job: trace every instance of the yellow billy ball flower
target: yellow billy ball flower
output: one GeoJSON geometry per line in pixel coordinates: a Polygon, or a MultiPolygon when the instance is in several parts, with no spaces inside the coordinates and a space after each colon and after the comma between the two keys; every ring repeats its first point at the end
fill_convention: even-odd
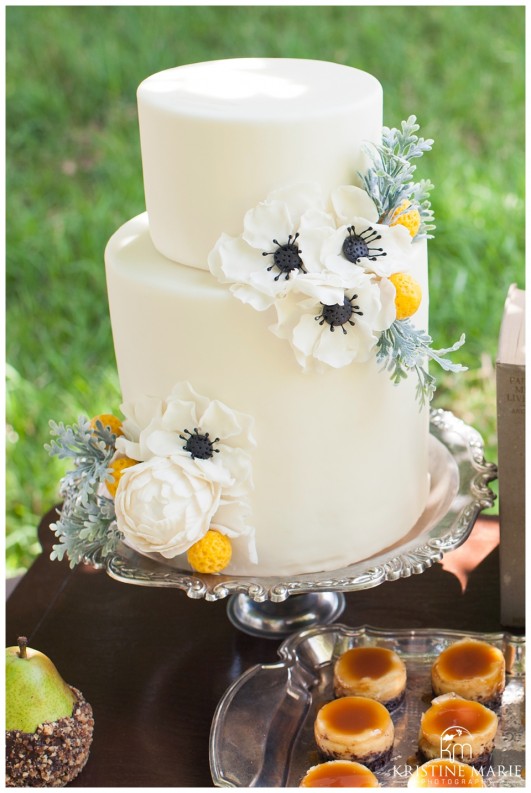
{"type": "Polygon", "coordinates": [[[418,232],[420,227],[421,219],[419,211],[414,208],[408,211],[406,211],[411,204],[406,198],[395,210],[392,215],[390,224],[391,226],[402,225],[407,228],[412,238],[415,237],[418,232]]]}
{"type": "Polygon", "coordinates": [[[200,573],[211,574],[219,572],[225,568],[230,562],[232,555],[232,546],[229,538],[216,530],[210,529],[203,538],[190,547],[187,553],[187,557],[188,561],[194,570],[200,573]]]}
{"type": "Polygon", "coordinates": [[[96,424],[98,421],[107,429],[117,437],[123,434],[122,424],[121,420],[112,414],[101,414],[92,418],[90,422],[91,429],[96,429],[96,424]]]}
{"type": "Polygon", "coordinates": [[[113,477],[113,481],[106,481],[107,488],[112,497],[114,498],[122,475],[124,470],[137,464],[138,464],[138,461],[125,457],[118,458],[111,462],[109,469],[113,477]]]}
{"type": "Polygon", "coordinates": [[[405,319],[411,316],[416,312],[420,305],[422,297],[422,291],[420,286],[411,275],[403,272],[398,272],[388,278],[395,287],[396,293],[395,299],[396,313],[396,318],[400,320],[405,319]]]}

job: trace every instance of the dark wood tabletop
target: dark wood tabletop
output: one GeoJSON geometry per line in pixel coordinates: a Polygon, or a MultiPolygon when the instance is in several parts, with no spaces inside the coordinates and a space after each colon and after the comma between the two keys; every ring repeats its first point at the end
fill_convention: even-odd
{"type": "MultiPolygon", "coordinates": [[[[81,787],[158,786],[177,787],[212,786],[208,758],[210,725],[217,704],[230,683],[253,664],[277,661],[278,641],[252,637],[234,628],[226,616],[226,601],[210,602],[189,599],[181,590],[137,587],[112,580],[105,572],[82,566],[71,571],[67,563],[48,560],[54,537],[48,526],[56,516],[53,510],[43,518],[38,532],[44,550],[7,601],[7,645],[15,644],[18,635],[27,635],[30,645],[51,656],[66,681],[80,689],[93,707],[95,722],[94,740],[87,766],[73,784],[81,787]]],[[[498,525],[495,518],[480,518],[466,544],[442,565],[436,564],[424,573],[346,595],[347,606],[339,621],[350,626],[368,625],[386,628],[446,628],[479,631],[500,631],[499,612],[498,525]],[[467,572],[469,558],[475,559],[475,568],[467,572]]]]}

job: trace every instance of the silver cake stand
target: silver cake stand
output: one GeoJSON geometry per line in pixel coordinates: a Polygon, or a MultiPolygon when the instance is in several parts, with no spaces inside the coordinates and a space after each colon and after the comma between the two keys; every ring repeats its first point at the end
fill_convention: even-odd
{"type": "Polygon", "coordinates": [[[105,569],[110,576],[120,582],[149,587],[168,587],[182,589],[190,598],[214,601],[229,597],[227,612],[232,624],[252,635],[280,639],[296,631],[316,625],[330,624],[342,613],[345,603],[344,592],[372,588],[384,582],[422,573],[442,558],[443,554],[460,546],[468,537],[480,511],[493,506],[495,495],[487,484],[497,476],[496,466],[485,461],[483,440],[478,432],[451,413],[440,409],[431,411],[429,461],[431,484],[427,506],[419,521],[399,542],[370,558],[338,570],[283,577],[204,575],[173,567],[170,562],[142,556],[123,544],[106,559],[86,558],[86,562],[105,569]]]}

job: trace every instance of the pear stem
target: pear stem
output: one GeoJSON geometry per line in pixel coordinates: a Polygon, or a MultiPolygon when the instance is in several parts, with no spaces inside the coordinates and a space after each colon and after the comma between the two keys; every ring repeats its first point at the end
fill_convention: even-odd
{"type": "Polygon", "coordinates": [[[24,659],[27,658],[26,647],[27,649],[28,639],[24,636],[20,636],[22,637],[18,637],[17,641],[19,648],[19,654],[18,652],[19,657],[24,659]]]}

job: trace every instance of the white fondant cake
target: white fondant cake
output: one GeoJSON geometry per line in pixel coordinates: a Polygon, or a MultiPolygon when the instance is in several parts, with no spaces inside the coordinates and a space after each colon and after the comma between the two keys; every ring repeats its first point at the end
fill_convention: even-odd
{"type": "MultiPolygon", "coordinates": [[[[405,271],[422,287],[422,301],[412,320],[417,328],[428,328],[427,248],[425,240],[414,240],[406,226],[382,220],[361,189],[359,174],[369,162],[361,146],[382,141],[382,91],[376,79],[356,69],[318,61],[247,59],[182,66],[150,77],[139,87],[138,100],[147,213],[128,222],[111,238],[106,251],[107,282],[114,341],[126,416],[125,437],[117,442],[119,452],[142,462],[161,455],[194,477],[190,492],[199,493],[194,483],[208,481],[208,520],[230,538],[245,537],[224,572],[257,575],[281,575],[336,569],[372,555],[405,535],[423,512],[428,495],[428,409],[417,400],[417,378],[412,374],[396,385],[375,358],[378,335],[397,317],[391,275],[405,271]],[[249,416],[248,444],[237,459],[223,428],[248,421],[227,416],[249,416]],[[176,383],[187,383],[170,401],[166,402],[176,383]]],[[[170,559],[172,543],[162,544],[141,516],[126,537],[144,552],[154,549],[170,559]]],[[[146,485],[147,498],[157,502],[163,527],[177,521],[170,497],[165,503],[166,473],[159,479],[162,502],[146,485]]],[[[123,529],[133,480],[134,465],[123,474],[118,527],[123,529]]],[[[195,543],[199,528],[183,532],[195,543]]]]}

